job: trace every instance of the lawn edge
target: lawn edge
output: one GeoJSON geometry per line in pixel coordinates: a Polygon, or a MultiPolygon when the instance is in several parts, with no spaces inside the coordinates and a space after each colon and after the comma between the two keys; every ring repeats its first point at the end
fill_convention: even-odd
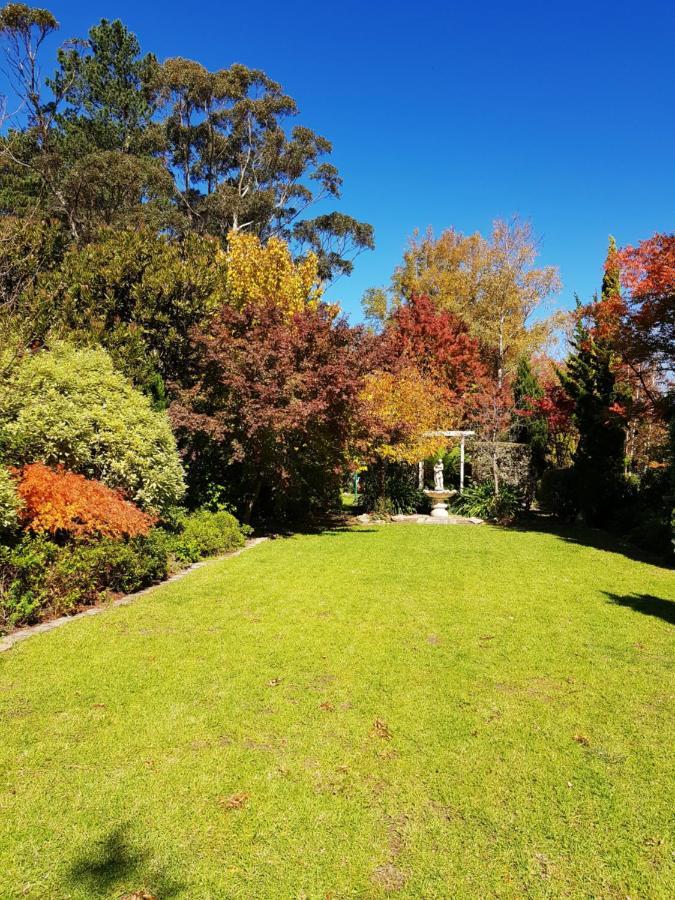
{"type": "Polygon", "coordinates": [[[62,616],[55,619],[16,630],[0,639],[0,653],[10,650],[13,646],[34,635],[51,631],[63,625],[85,617],[93,616],[119,606],[127,605],[167,585],[183,578],[194,571],[211,563],[235,557],[267,540],[267,536],[263,536],[248,539],[242,547],[224,554],[199,561],[172,575],[163,581],[131,594],[125,595],[114,600],[93,606],[75,614],[62,616]]]}

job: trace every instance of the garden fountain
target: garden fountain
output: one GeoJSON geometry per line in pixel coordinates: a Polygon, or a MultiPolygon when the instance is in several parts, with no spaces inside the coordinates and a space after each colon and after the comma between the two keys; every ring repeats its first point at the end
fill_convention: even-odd
{"type": "Polygon", "coordinates": [[[432,506],[431,511],[431,517],[439,519],[445,519],[449,518],[447,502],[449,498],[457,494],[457,490],[448,490],[444,488],[443,465],[443,460],[439,457],[434,466],[434,489],[424,491],[431,501],[432,506]]]}

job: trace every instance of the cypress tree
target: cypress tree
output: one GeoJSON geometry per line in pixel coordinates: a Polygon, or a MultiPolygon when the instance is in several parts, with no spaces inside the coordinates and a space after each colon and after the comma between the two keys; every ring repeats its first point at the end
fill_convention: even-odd
{"type": "Polygon", "coordinates": [[[620,270],[617,258],[617,246],[614,236],[609,237],[607,254],[601,290],[601,299],[604,300],[620,295],[621,291],[620,276],[620,270]]]}
{"type": "MultiPolygon", "coordinates": [[[[535,414],[523,416],[516,416],[511,431],[513,440],[520,443],[527,443],[531,446],[533,468],[536,474],[541,474],[545,466],[545,459],[548,431],[546,420],[544,416],[535,414]]],[[[544,396],[544,392],[527,358],[523,357],[519,362],[513,387],[514,401],[516,410],[532,413],[534,406],[534,402],[544,396]]]]}
{"type": "Polygon", "coordinates": [[[578,507],[585,520],[592,524],[604,524],[610,519],[622,494],[625,433],[623,422],[614,405],[626,400],[617,384],[614,370],[615,357],[607,341],[597,338],[587,326],[578,303],[578,319],[571,345],[572,349],[565,372],[559,373],[561,384],[575,404],[574,420],[579,432],[579,441],[573,462],[575,491],[578,507]]]}

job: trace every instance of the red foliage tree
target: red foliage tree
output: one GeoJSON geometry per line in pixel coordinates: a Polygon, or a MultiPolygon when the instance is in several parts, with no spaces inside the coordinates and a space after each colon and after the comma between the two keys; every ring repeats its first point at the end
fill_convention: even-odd
{"type": "Polygon", "coordinates": [[[575,404],[559,382],[549,381],[543,385],[544,391],[544,396],[540,398],[531,398],[532,409],[520,411],[521,415],[530,415],[539,414],[543,416],[547,425],[547,440],[550,451],[554,458],[557,467],[563,467],[570,464],[576,436],[576,431],[573,420],[573,416],[575,404]]]}
{"type": "Polygon", "coordinates": [[[271,514],[277,518],[292,517],[335,497],[349,446],[359,428],[359,397],[376,339],[361,329],[354,329],[325,306],[304,309],[290,318],[273,303],[236,309],[224,305],[204,329],[192,331],[195,365],[184,385],[175,387],[176,399],[169,410],[188,469],[189,486],[195,499],[205,496],[216,484],[234,499],[244,497],[244,516],[271,514]]]}
{"type": "Polygon", "coordinates": [[[21,520],[25,528],[35,533],[46,533],[56,536],[71,536],[77,538],[96,537],[122,538],[146,534],[156,520],[125,499],[120,493],[109,488],[99,482],[68,471],[61,467],[53,470],[40,462],[25,466],[19,473],[17,492],[22,503],[21,520]]]}
{"type": "Polygon", "coordinates": [[[629,342],[624,348],[624,353],[639,362],[651,359],[672,369],[675,352],[675,234],[657,234],[634,247],[627,247],[618,252],[618,263],[620,267],[622,283],[629,293],[624,312],[622,339],[629,342]]]}
{"type": "Polygon", "coordinates": [[[394,313],[383,337],[384,345],[389,358],[402,367],[413,365],[425,376],[432,379],[447,392],[448,400],[457,410],[460,417],[470,405],[472,396],[483,389],[486,370],[481,358],[478,342],[469,335],[468,326],[448,310],[438,308],[428,296],[415,296],[394,313]]]}

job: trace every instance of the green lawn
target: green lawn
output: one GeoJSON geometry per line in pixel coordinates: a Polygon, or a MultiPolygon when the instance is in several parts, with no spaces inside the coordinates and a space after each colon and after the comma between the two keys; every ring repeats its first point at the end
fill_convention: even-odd
{"type": "Polygon", "coordinates": [[[164,898],[519,897],[672,898],[675,884],[673,817],[675,798],[673,675],[675,576],[672,571],[549,534],[482,527],[386,526],[269,541],[236,558],[214,563],[136,602],[40,635],[0,655],[0,897],[117,897],[143,890],[164,898]]]}

